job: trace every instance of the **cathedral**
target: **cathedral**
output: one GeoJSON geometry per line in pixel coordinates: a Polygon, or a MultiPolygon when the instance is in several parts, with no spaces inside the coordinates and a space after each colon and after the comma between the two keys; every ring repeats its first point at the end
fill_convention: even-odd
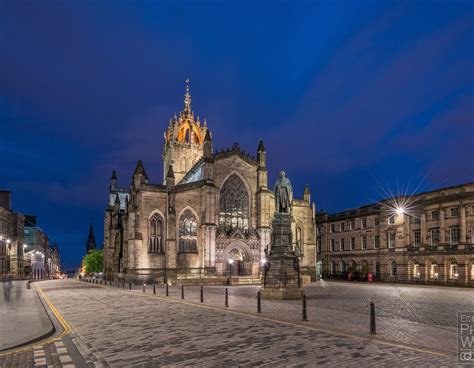
{"type": "MultiPolygon", "coordinates": [[[[194,282],[214,284],[242,284],[259,283],[266,260],[265,255],[266,248],[271,244],[272,222],[275,210],[274,192],[268,184],[268,174],[266,164],[267,154],[263,141],[259,142],[255,158],[242,150],[237,143],[224,150],[213,152],[212,132],[205,119],[201,123],[192,110],[188,79],[184,97],[184,109],[170,121],[164,135],[162,156],[163,162],[163,182],[151,183],[142,161],[138,162],[128,187],[119,187],[116,172],[112,173],[109,192],[109,199],[104,218],[104,272],[107,280],[118,280],[147,282],[190,283],[194,282]]],[[[311,201],[310,190],[306,185],[302,199],[290,198],[292,215],[292,245],[300,256],[301,279],[306,282],[315,278],[316,252],[315,225],[315,205],[311,201]]]]}

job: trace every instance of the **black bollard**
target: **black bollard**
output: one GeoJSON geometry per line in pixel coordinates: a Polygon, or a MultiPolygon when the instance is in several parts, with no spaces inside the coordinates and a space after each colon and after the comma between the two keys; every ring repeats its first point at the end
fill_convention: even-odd
{"type": "Polygon", "coordinates": [[[129,290],[131,290],[132,289],[131,284],[131,282],[129,282],[129,290]]]}
{"type": "Polygon", "coordinates": [[[228,304],[228,288],[225,288],[225,307],[226,307],[230,306],[228,304]]]}
{"type": "Polygon", "coordinates": [[[376,329],[375,312],[375,306],[373,302],[370,302],[370,334],[375,335],[376,333],[376,329]]]}
{"type": "Polygon", "coordinates": [[[154,282],[153,287],[153,293],[155,296],[156,292],[156,286],[154,282]]]}
{"type": "Polygon", "coordinates": [[[184,299],[184,285],[182,285],[181,292],[181,299],[184,299]]]}
{"type": "Polygon", "coordinates": [[[122,282],[122,289],[126,288],[125,287],[125,282],[122,282]]]}
{"type": "Polygon", "coordinates": [[[26,284],[26,289],[31,289],[30,282],[30,280],[28,280],[26,284]]]}
{"type": "Polygon", "coordinates": [[[166,295],[168,298],[169,294],[169,286],[167,282],[166,287],[166,295]]]}
{"type": "Polygon", "coordinates": [[[143,287],[143,293],[145,293],[146,284],[144,282],[143,287]]]}
{"type": "Polygon", "coordinates": [[[203,286],[201,286],[200,295],[200,299],[201,303],[204,303],[203,288],[203,286]]]}
{"type": "Polygon", "coordinates": [[[307,316],[307,307],[306,300],[306,296],[304,293],[303,297],[302,308],[303,306],[302,319],[304,321],[308,321],[307,316]]]}
{"type": "Polygon", "coordinates": [[[260,290],[257,295],[257,312],[260,313],[261,313],[261,295],[260,290]]]}

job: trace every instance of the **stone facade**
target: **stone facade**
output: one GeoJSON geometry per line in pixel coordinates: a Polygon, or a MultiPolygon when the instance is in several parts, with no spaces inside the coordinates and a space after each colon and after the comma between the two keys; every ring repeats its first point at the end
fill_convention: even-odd
{"type": "Polygon", "coordinates": [[[370,273],[375,279],[392,282],[436,284],[466,286],[474,287],[474,183],[461,185],[419,194],[408,198],[400,197],[387,199],[375,204],[333,214],[319,213],[316,217],[317,228],[318,272],[325,277],[352,278],[367,280],[370,273]]]}
{"type": "Polygon", "coordinates": [[[0,191],[0,278],[8,276],[15,278],[22,278],[24,275],[23,245],[24,227],[24,217],[23,215],[12,210],[11,205],[11,192],[7,191],[0,191]]]}
{"type": "MultiPolygon", "coordinates": [[[[107,279],[148,280],[160,281],[167,280],[199,279],[203,282],[225,282],[232,272],[233,279],[260,278],[264,248],[271,243],[271,225],[275,209],[273,192],[268,186],[268,175],[266,165],[266,149],[261,141],[255,158],[241,150],[238,143],[225,150],[213,152],[211,131],[207,127],[206,121],[201,127],[199,118],[195,119],[191,107],[191,96],[186,85],[184,110],[171,121],[164,135],[163,162],[164,183],[151,184],[141,160],[137,165],[128,189],[119,187],[115,172],[111,179],[109,200],[104,219],[104,269],[107,279]]],[[[301,270],[306,279],[315,274],[315,206],[311,203],[309,188],[305,188],[303,200],[293,199],[293,214],[294,247],[298,243],[302,251],[301,270]]]]}

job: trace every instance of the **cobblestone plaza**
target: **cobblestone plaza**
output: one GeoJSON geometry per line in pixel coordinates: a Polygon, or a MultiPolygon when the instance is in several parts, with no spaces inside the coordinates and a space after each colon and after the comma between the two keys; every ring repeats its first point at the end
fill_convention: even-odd
{"type": "Polygon", "coordinates": [[[474,309],[474,291],[469,289],[437,287],[324,282],[321,287],[313,284],[305,287],[308,309],[308,322],[302,321],[301,301],[274,301],[262,300],[262,313],[257,313],[257,287],[229,287],[229,307],[225,308],[225,287],[204,287],[202,304],[200,287],[185,286],[183,300],[181,286],[170,286],[168,298],[164,285],[155,285],[155,295],[152,286],[135,285],[128,291],[129,285],[112,284],[107,286],[75,281],[47,281],[36,284],[71,327],[71,332],[62,339],[68,339],[65,345],[60,340],[43,347],[36,347],[0,357],[3,366],[38,366],[81,366],[74,357],[80,354],[79,361],[84,366],[110,367],[181,366],[253,366],[257,365],[276,366],[360,366],[396,366],[419,365],[452,366],[456,364],[456,311],[474,309]],[[368,303],[374,301],[376,308],[377,335],[369,335],[368,303]]]}

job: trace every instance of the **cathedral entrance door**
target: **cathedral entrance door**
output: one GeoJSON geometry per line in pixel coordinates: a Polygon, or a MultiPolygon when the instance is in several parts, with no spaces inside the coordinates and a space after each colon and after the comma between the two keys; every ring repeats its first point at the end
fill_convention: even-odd
{"type": "Polygon", "coordinates": [[[252,273],[252,259],[249,251],[246,244],[242,242],[233,242],[227,246],[224,252],[224,265],[225,269],[224,274],[228,276],[231,271],[232,277],[246,276],[250,276],[252,273]]]}

